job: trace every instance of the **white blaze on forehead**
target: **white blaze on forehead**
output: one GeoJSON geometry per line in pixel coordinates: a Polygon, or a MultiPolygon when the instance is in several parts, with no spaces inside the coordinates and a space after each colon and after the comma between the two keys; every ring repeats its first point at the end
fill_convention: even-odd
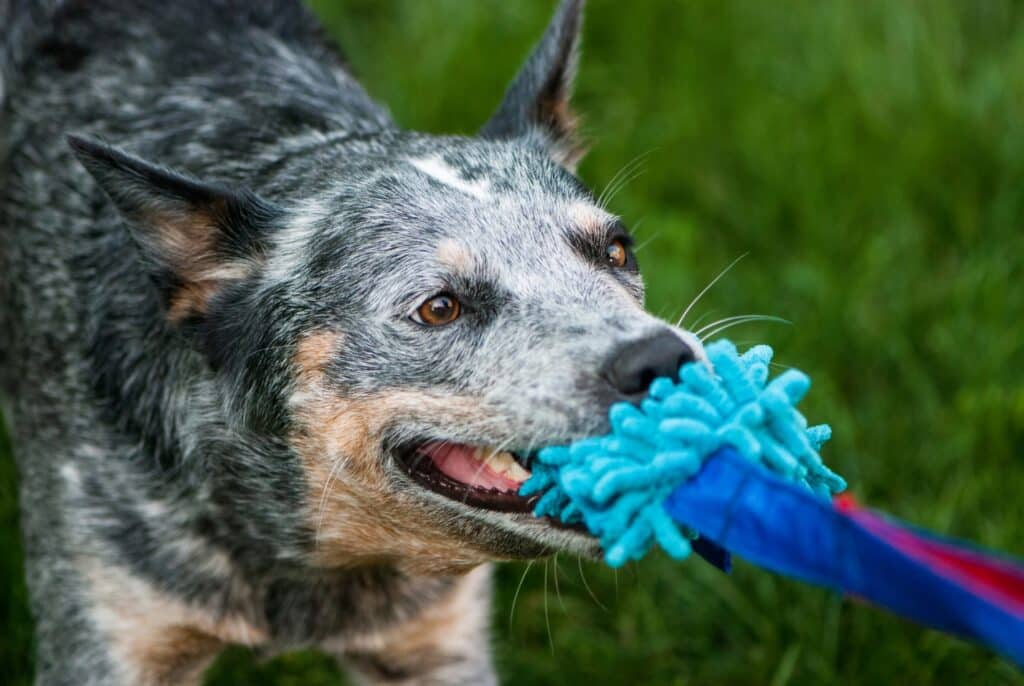
{"type": "Polygon", "coordinates": [[[423,173],[443,184],[481,200],[487,200],[490,196],[490,184],[486,179],[476,180],[468,180],[462,177],[457,170],[450,166],[440,156],[429,156],[409,160],[410,164],[423,173]]]}

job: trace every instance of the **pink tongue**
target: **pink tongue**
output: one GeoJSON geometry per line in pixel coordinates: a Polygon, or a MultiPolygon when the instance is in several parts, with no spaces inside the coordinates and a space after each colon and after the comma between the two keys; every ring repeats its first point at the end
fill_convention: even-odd
{"type": "Polygon", "coordinates": [[[515,492],[520,487],[519,483],[500,474],[475,458],[475,449],[467,445],[442,442],[432,442],[420,448],[418,452],[429,457],[437,468],[449,478],[476,488],[515,492]]]}

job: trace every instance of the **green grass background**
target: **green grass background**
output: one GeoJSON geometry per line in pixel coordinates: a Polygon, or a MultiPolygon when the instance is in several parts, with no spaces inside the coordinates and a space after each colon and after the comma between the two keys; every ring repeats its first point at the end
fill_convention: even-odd
{"type": "MultiPolygon", "coordinates": [[[[1024,6],[1008,0],[816,0],[653,0],[635,3],[591,0],[577,98],[594,146],[579,173],[599,190],[627,163],[640,159],[635,176],[610,203],[638,232],[652,311],[675,318],[702,287],[737,256],[748,255],[694,309],[690,322],[753,312],[786,317],[793,326],[747,325],[728,332],[738,342],[766,341],[776,347],[778,361],[808,370],[816,384],[804,406],[810,418],[831,421],[837,435],[825,454],[864,501],[924,526],[1024,555],[1024,6]]],[[[503,566],[499,571],[493,642],[505,684],[1024,684],[1024,676],[988,651],[914,626],[865,606],[739,564],[728,577],[697,561],[673,563],[656,554],[617,573],[563,556],[556,563],[503,566]]],[[[492,109],[552,10],[549,0],[324,0],[314,3],[372,94],[388,104],[401,125],[434,132],[473,132],[492,109]]],[[[22,684],[30,675],[31,634],[20,567],[13,465],[0,443],[0,617],[0,673],[22,684]]],[[[323,657],[300,653],[261,663],[244,651],[232,650],[216,663],[209,684],[342,684],[338,670],[323,657]]]]}

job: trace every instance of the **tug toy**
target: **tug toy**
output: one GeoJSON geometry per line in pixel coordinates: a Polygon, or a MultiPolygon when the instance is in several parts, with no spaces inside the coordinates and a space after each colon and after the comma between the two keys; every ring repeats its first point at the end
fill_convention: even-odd
{"type": "Polygon", "coordinates": [[[534,513],[583,525],[600,540],[607,564],[616,567],[641,557],[655,544],[673,558],[684,559],[693,551],[728,572],[731,551],[769,570],[852,594],[936,629],[982,641],[1024,667],[1024,564],[953,540],[939,537],[862,507],[845,494],[845,481],[823,464],[818,451],[832,433],[828,425],[810,426],[795,407],[811,386],[807,375],[792,369],[769,381],[770,347],[758,345],[740,356],[732,344],[721,340],[707,347],[707,361],[682,366],[678,380],[656,378],[639,407],[622,402],[610,408],[610,434],[540,450],[532,464],[532,477],[519,489],[522,495],[540,495],[534,513]]]}

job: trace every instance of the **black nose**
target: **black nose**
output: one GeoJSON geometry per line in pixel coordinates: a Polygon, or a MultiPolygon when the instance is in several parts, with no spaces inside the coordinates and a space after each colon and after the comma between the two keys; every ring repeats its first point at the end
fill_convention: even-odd
{"type": "Polygon", "coordinates": [[[694,351],[675,334],[669,331],[663,331],[653,336],[629,342],[616,349],[613,353],[604,370],[604,375],[616,390],[625,395],[636,395],[644,393],[655,378],[662,377],[676,378],[681,365],[695,360],[694,351]]]}

